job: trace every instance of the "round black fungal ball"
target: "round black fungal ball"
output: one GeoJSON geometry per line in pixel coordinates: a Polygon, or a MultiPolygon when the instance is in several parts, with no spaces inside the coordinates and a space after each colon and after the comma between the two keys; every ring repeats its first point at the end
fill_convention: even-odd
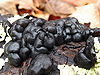
{"type": "Polygon", "coordinates": [[[63,29],[59,24],[57,27],[56,25],[57,34],[58,36],[62,36],[63,34],[63,29]]]}
{"type": "Polygon", "coordinates": [[[71,29],[70,28],[66,28],[66,30],[65,28],[66,34],[71,34],[71,29]]]}
{"type": "Polygon", "coordinates": [[[20,19],[14,22],[19,25],[20,25],[25,28],[26,26],[27,28],[27,26],[31,21],[29,19],[23,18],[21,19],[20,19]]]}
{"type": "Polygon", "coordinates": [[[23,37],[26,42],[32,44],[34,44],[34,40],[32,34],[28,33],[24,34],[26,35],[22,35],[25,37],[23,37]]]}
{"type": "Polygon", "coordinates": [[[40,53],[35,50],[37,49],[33,47],[35,46],[28,44],[28,48],[30,49],[30,57],[34,59],[34,58],[40,53]]]}
{"type": "Polygon", "coordinates": [[[43,40],[41,40],[37,37],[36,41],[34,43],[34,48],[38,51],[36,52],[43,53],[47,53],[48,51],[49,50],[45,47],[43,47],[43,40]]]}
{"type": "Polygon", "coordinates": [[[74,29],[71,31],[72,33],[73,34],[77,33],[77,29],[74,29]]]}
{"type": "Polygon", "coordinates": [[[64,36],[61,36],[57,34],[54,35],[55,41],[55,45],[59,46],[60,45],[64,43],[64,36]]]}
{"type": "Polygon", "coordinates": [[[63,35],[65,39],[66,36],[67,35],[65,30],[63,30],[63,35]]]}
{"type": "Polygon", "coordinates": [[[83,36],[84,40],[87,40],[90,34],[90,31],[88,30],[84,30],[82,33],[82,38],[83,36]]]}
{"type": "Polygon", "coordinates": [[[24,28],[19,25],[16,25],[15,27],[16,31],[22,33],[24,30],[24,28]]]}
{"type": "Polygon", "coordinates": [[[34,31],[34,30],[31,32],[33,40],[35,40],[37,37],[39,33],[39,31],[34,31]]]}
{"type": "Polygon", "coordinates": [[[82,32],[78,29],[74,29],[70,32],[73,34],[77,33],[81,33],[82,32]]]}
{"type": "Polygon", "coordinates": [[[94,32],[94,31],[95,30],[91,29],[89,31],[91,36],[94,32]]]}
{"type": "Polygon", "coordinates": [[[20,53],[19,54],[22,59],[25,60],[29,57],[30,53],[30,50],[27,48],[25,47],[20,49],[20,53]]]}
{"type": "Polygon", "coordinates": [[[32,23],[36,21],[38,19],[36,18],[32,18],[31,21],[32,23]]]}
{"type": "Polygon", "coordinates": [[[20,44],[17,42],[9,42],[5,45],[4,49],[6,52],[7,53],[18,53],[20,48],[20,44]]]}
{"type": "Polygon", "coordinates": [[[89,30],[85,30],[83,35],[89,35],[90,33],[90,31],[89,30]]]}
{"type": "Polygon", "coordinates": [[[82,41],[82,35],[79,33],[77,33],[73,35],[73,40],[74,42],[78,42],[82,41]]]}
{"type": "Polygon", "coordinates": [[[47,33],[45,37],[44,38],[44,46],[50,49],[52,49],[53,48],[55,44],[55,40],[53,35],[51,33],[47,33]]]}
{"type": "Polygon", "coordinates": [[[29,24],[25,29],[23,33],[23,34],[30,33],[34,35],[33,32],[40,32],[38,31],[42,30],[42,28],[38,26],[36,26],[32,23],[29,23],[29,24]]]}
{"type": "Polygon", "coordinates": [[[65,23],[65,27],[71,27],[73,25],[70,23],[66,24],[65,23]]]}
{"type": "Polygon", "coordinates": [[[64,26],[67,27],[71,27],[72,25],[71,21],[70,20],[66,20],[69,18],[65,19],[65,23],[64,26]]]}
{"type": "Polygon", "coordinates": [[[71,42],[72,40],[72,36],[70,35],[66,35],[65,42],[68,43],[66,42],[71,42]]]}
{"type": "Polygon", "coordinates": [[[75,62],[78,66],[79,67],[87,69],[91,69],[89,68],[92,67],[91,62],[92,64],[91,60],[90,60],[87,58],[86,57],[83,53],[80,53],[76,55],[74,59],[75,62]]]}
{"type": "Polygon", "coordinates": [[[31,32],[31,29],[33,29],[34,25],[33,23],[29,23],[27,27],[25,29],[23,33],[23,34],[31,32]]]}
{"type": "Polygon", "coordinates": [[[43,25],[43,24],[47,21],[41,18],[39,18],[34,21],[35,26],[39,26],[42,27],[43,25]]]}
{"type": "Polygon", "coordinates": [[[81,29],[83,29],[87,28],[87,26],[79,23],[78,25],[79,25],[81,29]]]}
{"type": "Polygon", "coordinates": [[[15,26],[17,25],[13,25],[12,27],[8,29],[8,30],[9,36],[14,29],[15,31],[15,26]]]}
{"type": "Polygon", "coordinates": [[[12,66],[17,67],[21,66],[22,61],[18,54],[14,53],[10,53],[8,56],[9,62],[12,66]]]}
{"type": "Polygon", "coordinates": [[[16,37],[16,39],[14,38],[13,40],[20,40],[22,37],[22,33],[18,33],[16,30],[12,30],[14,31],[11,31],[10,36],[12,37],[16,37]]]}
{"type": "Polygon", "coordinates": [[[43,41],[38,38],[37,38],[35,42],[34,41],[34,46],[35,48],[39,48],[39,47],[43,46],[43,41]]]}
{"type": "Polygon", "coordinates": [[[41,54],[39,55],[34,59],[32,59],[32,60],[29,67],[27,69],[27,73],[25,74],[30,75],[44,75],[44,73],[49,73],[51,71],[52,67],[52,61],[49,57],[49,56],[45,54],[41,54]]]}
{"type": "Polygon", "coordinates": [[[77,29],[77,33],[82,33],[80,29],[77,29]]]}
{"type": "Polygon", "coordinates": [[[38,52],[42,54],[43,53],[48,53],[48,49],[45,47],[37,47],[39,48],[35,48],[37,52],[38,52]]]}
{"type": "Polygon", "coordinates": [[[70,20],[75,23],[79,23],[77,19],[75,17],[71,17],[71,19],[70,20]]]}
{"type": "Polygon", "coordinates": [[[53,26],[47,26],[46,29],[48,32],[55,34],[57,33],[56,28],[53,26]]]}
{"type": "Polygon", "coordinates": [[[75,29],[76,28],[75,24],[72,24],[71,29],[75,29]]]}
{"type": "Polygon", "coordinates": [[[40,30],[39,36],[38,36],[40,40],[44,40],[44,38],[46,34],[45,32],[41,31],[40,30]]]}
{"type": "Polygon", "coordinates": [[[56,25],[61,26],[63,29],[64,25],[64,21],[60,20],[58,21],[57,21],[56,25]]]}

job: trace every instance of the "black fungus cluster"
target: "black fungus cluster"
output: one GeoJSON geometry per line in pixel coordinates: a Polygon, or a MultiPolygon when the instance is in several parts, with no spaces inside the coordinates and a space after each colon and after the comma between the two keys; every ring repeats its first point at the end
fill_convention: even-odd
{"type": "Polygon", "coordinates": [[[93,55],[94,49],[92,52],[91,49],[93,48],[94,42],[89,40],[90,36],[97,36],[100,31],[100,30],[96,29],[91,29],[86,26],[83,25],[79,23],[77,19],[73,17],[67,17],[69,18],[59,19],[61,20],[47,21],[46,20],[39,18],[32,18],[31,20],[26,18],[23,18],[16,21],[12,23],[8,32],[12,39],[12,40],[8,42],[5,46],[5,54],[8,58],[9,59],[9,63],[13,66],[17,67],[21,66],[24,61],[29,58],[32,58],[32,60],[29,67],[27,69],[27,74],[25,75],[56,75],[55,73],[55,72],[58,73],[57,75],[59,75],[59,72],[57,69],[54,69],[55,66],[53,61],[52,60],[49,56],[50,53],[56,50],[55,49],[55,48],[63,44],[66,44],[70,42],[87,42],[86,47],[83,47],[75,57],[75,63],[80,67],[87,68],[88,70],[91,66],[92,67],[96,60],[96,57],[94,53],[93,55]],[[83,60],[82,62],[80,61],[83,60]],[[50,72],[52,71],[53,73],[50,72]],[[96,31],[97,30],[99,31],[96,31]],[[91,63],[93,64],[90,64],[91,63]]]}

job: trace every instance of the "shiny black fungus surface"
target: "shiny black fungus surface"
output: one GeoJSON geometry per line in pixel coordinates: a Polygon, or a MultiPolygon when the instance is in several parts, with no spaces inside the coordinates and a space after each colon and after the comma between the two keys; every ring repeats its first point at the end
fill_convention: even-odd
{"type": "MultiPolygon", "coordinates": [[[[28,58],[32,58],[32,61],[27,69],[27,73],[23,74],[24,75],[59,75],[59,70],[57,69],[57,65],[54,64],[58,62],[51,61],[53,60],[50,56],[49,58],[50,53],[54,52],[58,46],[65,44],[67,44],[70,42],[76,43],[79,42],[86,42],[86,45],[81,49],[79,51],[76,55],[74,59],[75,62],[77,66],[82,67],[88,69],[89,69],[95,64],[96,60],[96,56],[94,47],[93,36],[99,36],[100,32],[100,29],[95,29],[97,28],[92,29],[84,25],[80,24],[76,18],[72,17],[67,17],[69,18],[59,19],[60,20],[47,21],[43,19],[39,18],[33,18],[30,20],[31,19],[23,18],[18,20],[13,23],[8,32],[12,39],[11,41],[6,44],[4,50],[5,50],[5,54],[8,58],[11,65],[17,67],[28,58]],[[56,69],[55,69],[51,67],[56,67],[56,69]]],[[[61,55],[57,55],[62,59],[67,60],[67,57],[61,55]]]]}

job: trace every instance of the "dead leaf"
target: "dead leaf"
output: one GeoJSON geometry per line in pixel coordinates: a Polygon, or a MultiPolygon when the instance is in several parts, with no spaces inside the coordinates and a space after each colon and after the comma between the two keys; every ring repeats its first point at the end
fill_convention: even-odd
{"type": "Polygon", "coordinates": [[[48,20],[56,20],[62,18],[59,16],[50,15],[48,20]]]}
{"type": "Polygon", "coordinates": [[[97,3],[98,0],[63,0],[70,4],[76,6],[82,6],[90,4],[97,3]]]}
{"type": "Polygon", "coordinates": [[[98,2],[96,4],[100,12],[100,0],[98,0],[98,2]]]}
{"type": "Polygon", "coordinates": [[[17,2],[15,2],[19,5],[19,9],[23,9],[24,8],[25,9],[32,10],[39,13],[42,13],[42,11],[37,8],[36,7],[33,1],[34,0],[17,0],[17,2]]]}
{"type": "Polygon", "coordinates": [[[90,5],[80,6],[82,7],[77,7],[76,11],[71,15],[69,16],[74,17],[76,17],[79,21],[79,22],[83,24],[86,23],[91,23],[90,27],[92,28],[99,27],[100,27],[100,11],[99,11],[97,6],[94,4],[88,4],[90,5]]]}
{"type": "Polygon", "coordinates": [[[32,12],[32,15],[38,18],[42,18],[46,20],[48,20],[50,15],[49,13],[44,13],[46,12],[40,13],[34,14],[36,13],[32,12]]]}
{"type": "Polygon", "coordinates": [[[35,6],[38,8],[48,12],[50,14],[56,16],[66,16],[73,13],[75,11],[75,7],[62,0],[33,0],[35,6]]]}
{"type": "Polygon", "coordinates": [[[0,14],[12,14],[16,15],[17,13],[17,12],[14,0],[0,0],[0,14]]]}
{"type": "Polygon", "coordinates": [[[54,15],[57,16],[67,15],[71,14],[75,11],[75,7],[74,7],[66,2],[61,0],[49,0],[45,6],[45,10],[49,12],[49,13],[54,15]]]}

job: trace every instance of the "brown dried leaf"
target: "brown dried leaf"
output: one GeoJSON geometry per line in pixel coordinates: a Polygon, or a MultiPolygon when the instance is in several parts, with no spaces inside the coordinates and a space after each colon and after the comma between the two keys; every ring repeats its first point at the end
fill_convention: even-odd
{"type": "Polygon", "coordinates": [[[36,8],[36,6],[34,4],[33,0],[17,0],[17,4],[19,5],[19,9],[23,9],[24,8],[25,9],[32,10],[39,13],[41,13],[43,12],[36,8]]]}
{"type": "Polygon", "coordinates": [[[75,7],[69,4],[63,0],[33,0],[35,7],[36,7],[43,10],[48,12],[50,14],[57,16],[65,16],[71,14],[75,11],[75,7]]]}
{"type": "Polygon", "coordinates": [[[58,16],[67,15],[72,14],[75,10],[75,8],[73,6],[62,0],[49,0],[45,6],[45,10],[47,11],[51,14],[58,16]]]}

